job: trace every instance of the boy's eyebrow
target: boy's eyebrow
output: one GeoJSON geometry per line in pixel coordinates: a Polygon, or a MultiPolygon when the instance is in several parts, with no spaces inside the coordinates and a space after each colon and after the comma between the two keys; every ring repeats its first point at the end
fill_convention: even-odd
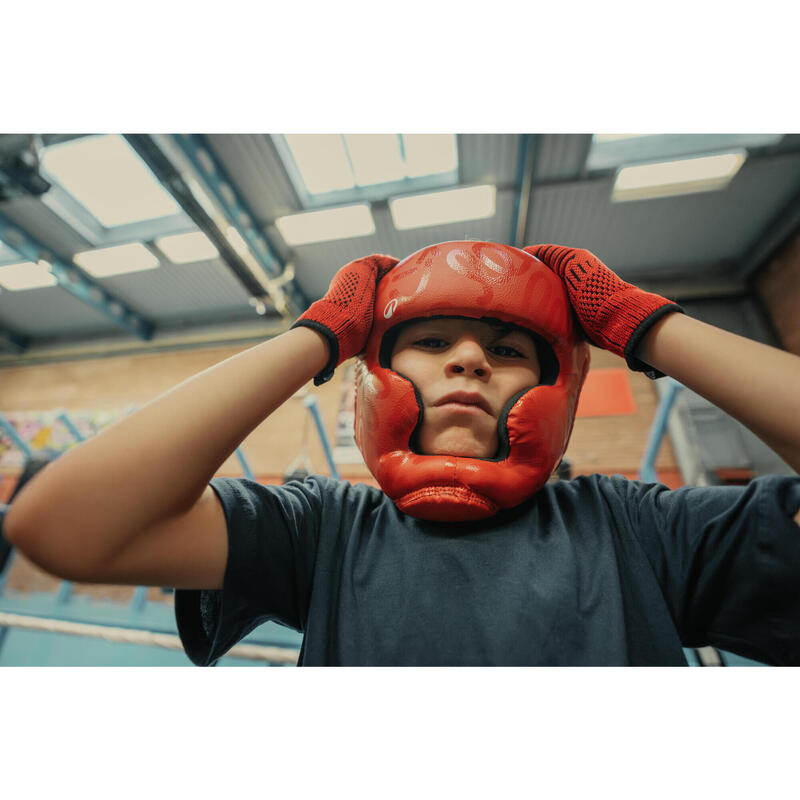
{"type": "Polygon", "coordinates": [[[535,340],[533,336],[520,328],[511,326],[503,329],[493,330],[493,341],[496,341],[515,335],[520,339],[531,346],[535,346],[535,340]]]}

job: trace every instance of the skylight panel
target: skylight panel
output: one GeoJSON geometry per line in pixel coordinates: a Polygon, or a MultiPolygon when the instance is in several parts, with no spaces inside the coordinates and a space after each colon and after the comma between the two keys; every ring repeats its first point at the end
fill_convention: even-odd
{"type": "Polygon", "coordinates": [[[455,134],[346,134],[342,135],[289,135],[273,137],[299,194],[312,202],[327,194],[339,193],[332,202],[339,204],[386,197],[401,190],[399,184],[417,180],[421,189],[452,182],[455,178],[458,162],[457,143],[455,134]],[[437,179],[434,183],[427,179],[437,179]]]}
{"type": "Polygon", "coordinates": [[[141,243],[131,243],[129,244],[92,250],[76,254],[73,260],[89,274],[97,278],[103,278],[152,269],[158,267],[160,263],[154,254],[141,243]]]}
{"type": "Polygon", "coordinates": [[[285,139],[291,151],[298,169],[308,191],[313,194],[353,188],[355,181],[342,137],[336,134],[320,134],[318,135],[286,135],[285,139]]]}
{"type": "Polygon", "coordinates": [[[456,138],[453,134],[414,134],[402,136],[408,177],[412,178],[448,172],[457,169],[458,161],[456,138]]]}
{"type": "Polygon", "coordinates": [[[364,134],[344,135],[352,166],[355,183],[360,186],[371,185],[401,180],[406,177],[405,165],[401,154],[399,136],[391,134],[377,135],[364,134]]]}
{"type": "Polygon", "coordinates": [[[18,291],[57,285],[57,280],[50,270],[50,265],[43,260],[37,263],[29,262],[23,262],[0,267],[0,288],[11,291],[18,291]]]}
{"type": "Polygon", "coordinates": [[[106,228],[178,214],[181,210],[175,201],[121,135],[101,135],[84,137],[53,145],[44,150],[42,158],[42,171],[78,201],[106,228]]]}
{"type": "Polygon", "coordinates": [[[218,250],[207,236],[201,231],[187,233],[161,237],[155,240],[156,245],[173,263],[178,264],[190,263],[212,259],[218,256],[218,250]]]}
{"type": "Polygon", "coordinates": [[[710,156],[658,162],[621,168],[617,176],[612,196],[614,202],[685,194],[722,189],[730,182],[746,159],[746,151],[741,150],[710,156]]]}
{"type": "Polygon", "coordinates": [[[275,223],[286,243],[291,246],[363,236],[375,234],[375,225],[368,204],[350,206],[287,216],[277,219],[275,223]]]}
{"type": "Polygon", "coordinates": [[[654,134],[594,134],[593,141],[600,142],[606,142],[624,140],[638,138],[642,138],[647,136],[651,136],[654,134]]]}
{"type": "Polygon", "coordinates": [[[495,214],[496,187],[491,185],[483,185],[393,199],[388,203],[396,229],[400,230],[411,229],[491,217],[495,214]]]}

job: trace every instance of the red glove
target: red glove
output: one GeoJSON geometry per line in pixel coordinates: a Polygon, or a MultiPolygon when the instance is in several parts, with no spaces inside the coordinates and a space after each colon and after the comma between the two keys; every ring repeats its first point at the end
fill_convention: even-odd
{"type": "Polygon", "coordinates": [[[563,280],[573,308],[587,336],[592,343],[625,358],[630,369],[647,373],[652,379],[664,375],[635,357],[634,353],[653,324],[667,314],[684,311],[680,306],[658,295],[646,292],[622,280],[588,250],[545,244],[523,248],[542,261],[563,280]]]}
{"type": "Polygon", "coordinates": [[[364,349],[373,321],[373,309],[377,283],[384,275],[398,263],[398,259],[388,256],[375,254],[351,262],[340,269],[333,278],[325,296],[312,304],[298,319],[292,327],[303,326],[311,328],[323,334],[328,341],[330,356],[327,365],[314,379],[315,385],[320,385],[331,378],[336,366],[364,349]]]}

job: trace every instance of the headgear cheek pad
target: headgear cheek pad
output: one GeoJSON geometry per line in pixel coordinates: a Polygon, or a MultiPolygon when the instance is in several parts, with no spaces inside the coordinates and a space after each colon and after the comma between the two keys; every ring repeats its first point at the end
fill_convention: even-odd
{"type": "Polygon", "coordinates": [[[401,511],[418,518],[441,521],[464,521],[484,518],[527,500],[544,485],[564,454],[572,428],[579,394],[589,365],[589,350],[579,331],[562,281],[537,258],[521,250],[500,244],[464,241],[427,246],[396,265],[378,284],[373,326],[363,355],[356,364],[355,439],[370,470],[382,488],[401,511]],[[510,399],[498,422],[499,451],[492,459],[414,453],[411,439],[423,416],[420,396],[411,381],[390,369],[391,348],[382,347],[386,333],[402,322],[432,316],[491,318],[520,326],[542,337],[554,354],[554,373],[547,385],[538,385],[510,399]]]}

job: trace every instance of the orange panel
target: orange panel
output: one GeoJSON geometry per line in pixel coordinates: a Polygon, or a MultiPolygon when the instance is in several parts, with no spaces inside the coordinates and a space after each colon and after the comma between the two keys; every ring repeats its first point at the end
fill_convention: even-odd
{"type": "Polygon", "coordinates": [[[576,416],[581,417],[619,415],[631,415],[636,413],[636,406],[630,386],[627,370],[623,368],[602,368],[589,371],[579,399],[576,416]]]}

